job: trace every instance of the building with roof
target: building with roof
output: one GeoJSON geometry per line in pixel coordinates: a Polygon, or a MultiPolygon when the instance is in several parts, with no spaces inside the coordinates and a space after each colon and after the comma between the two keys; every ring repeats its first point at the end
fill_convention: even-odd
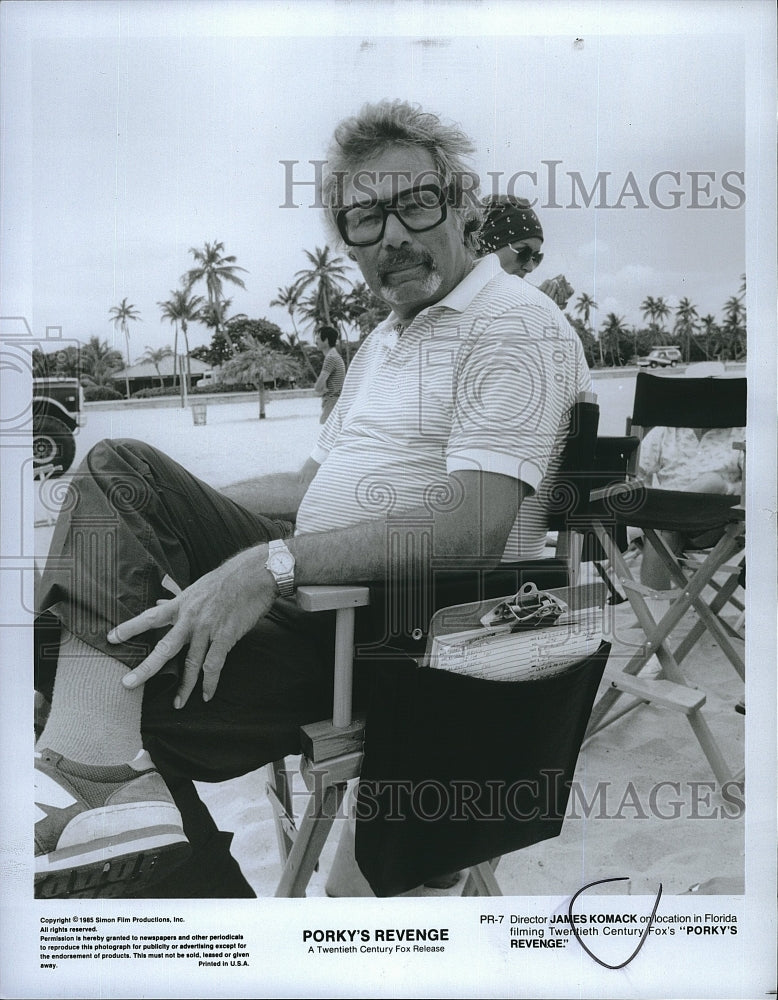
{"type": "MultiPolygon", "coordinates": [[[[180,366],[182,362],[186,371],[186,358],[178,357],[178,370],[175,369],[175,359],[172,354],[161,359],[156,366],[151,361],[143,360],[112,374],[112,381],[117,384],[117,388],[122,389],[125,383],[125,379],[129,379],[130,390],[131,394],[145,388],[160,388],[160,377],[164,386],[173,387],[174,383],[174,372],[176,372],[176,384],[180,375],[180,366]]],[[[212,372],[211,366],[195,358],[189,358],[189,367],[193,387],[206,372],[212,372]]]]}

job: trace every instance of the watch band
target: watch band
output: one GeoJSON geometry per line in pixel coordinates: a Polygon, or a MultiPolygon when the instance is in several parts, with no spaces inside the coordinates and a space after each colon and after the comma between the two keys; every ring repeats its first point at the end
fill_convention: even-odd
{"type": "Polygon", "coordinates": [[[268,546],[268,558],[265,566],[273,576],[279,589],[279,597],[291,597],[294,592],[294,573],[295,559],[283,540],[277,539],[270,542],[268,546]]]}

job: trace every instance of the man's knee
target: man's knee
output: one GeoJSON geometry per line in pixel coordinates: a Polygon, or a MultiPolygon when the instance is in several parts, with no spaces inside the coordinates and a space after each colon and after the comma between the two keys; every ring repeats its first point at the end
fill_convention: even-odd
{"type": "Polygon", "coordinates": [[[143,462],[156,461],[159,457],[165,458],[162,452],[142,440],[130,438],[105,438],[96,443],[87,453],[86,460],[89,465],[90,469],[101,468],[117,462],[122,465],[127,465],[128,459],[132,465],[132,459],[139,460],[143,462]]]}
{"type": "Polygon", "coordinates": [[[71,485],[79,498],[79,506],[94,504],[95,488],[105,497],[100,503],[107,502],[112,511],[119,514],[136,513],[146,509],[151,501],[154,490],[152,481],[154,473],[159,471],[166,458],[161,452],[144,442],[130,438],[102,439],[90,449],[74,477],[71,485]]]}

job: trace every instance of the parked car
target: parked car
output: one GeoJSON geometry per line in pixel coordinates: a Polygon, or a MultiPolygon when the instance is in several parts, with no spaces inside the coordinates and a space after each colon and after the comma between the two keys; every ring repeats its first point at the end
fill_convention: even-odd
{"type": "Polygon", "coordinates": [[[68,470],[72,464],[76,453],[75,429],[85,424],[86,419],[83,409],[83,392],[78,379],[62,377],[33,378],[33,465],[37,476],[46,467],[53,466],[52,476],[60,476],[68,470]]]}
{"type": "Polygon", "coordinates": [[[638,366],[655,368],[660,367],[674,367],[683,360],[681,352],[677,347],[652,347],[648,355],[637,359],[638,366]]]}

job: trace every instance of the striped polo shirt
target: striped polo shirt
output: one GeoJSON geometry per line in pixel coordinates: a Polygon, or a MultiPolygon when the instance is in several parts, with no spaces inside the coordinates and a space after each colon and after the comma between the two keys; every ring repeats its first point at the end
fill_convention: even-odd
{"type": "Polygon", "coordinates": [[[326,382],[326,387],[322,395],[324,399],[340,396],[342,389],[345,377],[346,370],[344,362],[338,351],[332,348],[325,355],[320,375],[325,376],[326,382]]]}
{"type": "Polygon", "coordinates": [[[450,473],[461,470],[478,470],[511,476],[526,483],[532,494],[523,501],[505,550],[504,560],[541,557],[546,538],[545,494],[561,459],[572,407],[579,392],[591,390],[590,376],[580,341],[558,308],[538,289],[503,271],[495,254],[483,258],[447,296],[420,312],[401,333],[394,313],[375,328],[351,362],[338,403],[324,426],[312,456],[320,465],[299,509],[297,533],[338,529],[369,519],[452,502],[450,473]]]}

